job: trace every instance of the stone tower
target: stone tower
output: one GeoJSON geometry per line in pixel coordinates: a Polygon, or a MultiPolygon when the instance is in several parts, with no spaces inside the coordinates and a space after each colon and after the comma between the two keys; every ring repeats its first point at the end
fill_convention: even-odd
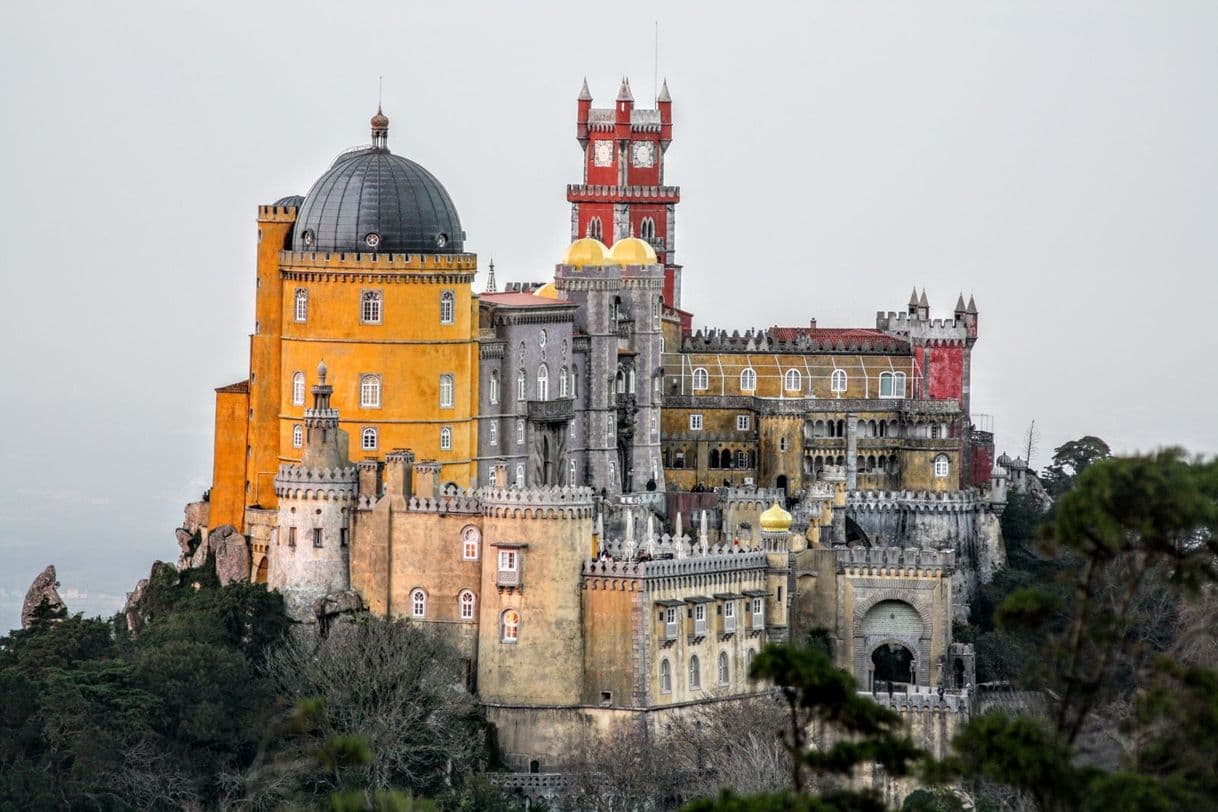
{"type": "Polygon", "coordinates": [[[348,459],[347,434],[338,428],[339,414],[329,403],[333,389],[326,381],[327,367],[322,362],[317,368],[318,382],[312,389],[314,404],[304,413],[305,445],[302,463],[282,465],[275,479],[275,488],[278,499],[278,522],[271,545],[268,586],[281,592],[289,615],[298,621],[309,621],[315,618],[313,604],[318,598],[349,587],[349,532],[351,511],[358,494],[358,470],[348,459]]]}

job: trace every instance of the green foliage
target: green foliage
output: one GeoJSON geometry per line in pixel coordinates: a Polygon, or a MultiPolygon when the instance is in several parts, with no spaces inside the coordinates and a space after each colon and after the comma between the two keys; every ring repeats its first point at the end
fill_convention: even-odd
{"type": "Polygon", "coordinates": [[[901,812],[964,812],[965,808],[964,803],[954,791],[943,787],[930,787],[916,790],[908,795],[901,806],[901,812]]]}
{"type": "Polygon", "coordinates": [[[1065,493],[1072,488],[1078,476],[1095,462],[1109,458],[1111,454],[1109,446],[1099,438],[1090,435],[1070,441],[1055,449],[1052,463],[1042,473],[1041,478],[1047,491],[1055,497],[1065,493]]]}

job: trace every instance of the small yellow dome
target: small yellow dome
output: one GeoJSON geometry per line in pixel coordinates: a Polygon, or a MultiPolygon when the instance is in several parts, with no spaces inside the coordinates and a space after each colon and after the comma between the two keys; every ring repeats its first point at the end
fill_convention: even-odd
{"type": "Polygon", "coordinates": [[[595,238],[585,237],[575,241],[568,247],[561,264],[582,267],[588,265],[601,265],[605,264],[609,249],[601,242],[595,238]]]}
{"type": "Polygon", "coordinates": [[[776,502],[759,516],[759,522],[762,530],[772,532],[788,532],[792,524],[792,516],[776,502]]]}
{"type": "Polygon", "coordinates": [[[630,237],[617,241],[610,250],[608,257],[611,262],[623,265],[649,265],[658,263],[657,256],[653,248],[644,240],[634,237],[630,237]]]}
{"type": "Polygon", "coordinates": [[[553,299],[561,298],[554,282],[550,281],[542,285],[533,291],[534,295],[544,298],[553,299]]]}

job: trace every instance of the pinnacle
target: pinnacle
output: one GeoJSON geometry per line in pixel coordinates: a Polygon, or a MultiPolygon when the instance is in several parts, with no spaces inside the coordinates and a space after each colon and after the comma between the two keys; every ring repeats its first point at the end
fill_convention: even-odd
{"type": "Polygon", "coordinates": [[[926,292],[924,288],[918,301],[918,305],[921,307],[927,307],[929,306],[926,292]]]}
{"type": "Polygon", "coordinates": [[[577,100],[584,101],[592,101],[592,96],[588,87],[586,76],[583,80],[582,87],[577,100]]]}
{"type": "Polygon", "coordinates": [[[668,88],[666,78],[664,78],[661,90],[657,98],[657,101],[662,102],[671,102],[671,99],[668,88]]]}
{"type": "Polygon", "coordinates": [[[911,306],[917,306],[918,302],[918,296],[916,286],[912,290],[910,299],[908,304],[911,306]]]}
{"type": "Polygon", "coordinates": [[[619,92],[617,99],[619,101],[633,101],[632,93],[629,84],[629,80],[627,77],[623,77],[619,92]]]}
{"type": "Polygon", "coordinates": [[[965,306],[961,291],[958,297],[955,309],[957,313],[965,311],[965,306]]]}
{"type": "Polygon", "coordinates": [[[967,307],[966,312],[973,314],[977,314],[978,312],[974,299],[971,294],[967,307]]]}

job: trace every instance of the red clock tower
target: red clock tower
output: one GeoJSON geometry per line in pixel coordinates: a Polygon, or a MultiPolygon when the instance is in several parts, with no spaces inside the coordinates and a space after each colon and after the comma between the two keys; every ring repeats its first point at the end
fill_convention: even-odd
{"type": "Polygon", "coordinates": [[[653,109],[636,109],[628,79],[623,79],[614,108],[594,108],[586,80],[578,97],[577,138],[584,153],[582,184],[567,186],[567,198],[572,205],[571,240],[591,235],[610,246],[619,239],[635,235],[651,244],[665,268],[663,299],[668,308],[681,309],[681,266],[674,263],[675,207],[680,198],[680,187],[664,185],[664,156],[672,138],[672,103],[665,80],[653,109]]]}

